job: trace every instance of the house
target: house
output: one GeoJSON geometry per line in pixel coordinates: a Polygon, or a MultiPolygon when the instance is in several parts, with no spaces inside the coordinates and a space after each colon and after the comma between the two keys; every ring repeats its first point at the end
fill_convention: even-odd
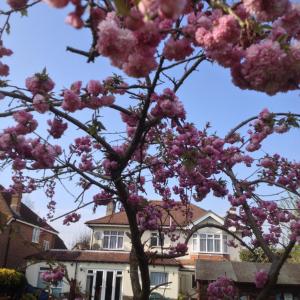
{"type": "Polygon", "coordinates": [[[6,193],[2,188],[0,191],[0,267],[15,268],[22,270],[26,268],[26,262],[25,257],[33,254],[38,253],[42,250],[48,250],[54,248],[66,249],[64,242],[59,237],[57,231],[48,224],[20,200],[22,195],[6,193]]]}
{"type": "MultiPolygon", "coordinates": [[[[245,300],[255,300],[259,292],[254,283],[254,277],[256,272],[262,270],[268,271],[270,267],[271,263],[238,262],[234,261],[214,261],[202,260],[198,259],[196,263],[196,277],[198,296],[197,300],[207,300],[208,298],[206,292],[208,284],[221,276],[225,276],[233,281],[238,293],[238,299],[245,300]]],[[[280,272],[276,287],[272,290],[270,298],[267,300],[277,300],[286,299],[293,300],[300,299],[300,264],[284,264],[280,272]]]]}
{"type": "MultiPolygon", "coordinates": [[[[28,257],[36,262],[27,268],[27,278],[30,284],[41,287],[41,274],[47,267],[46,260],[62,262],[67,268],[69,277],[75,278],[80,285],[81,290],[89,300],[102,300],[131,299],[133,295],[130,282],[129,255],[131,248],[128,220],[124,211],[114,212],[112,204],[108,204],[106,216],[86,222],[86,224],[91,230],[90,250],[61,251],[53,250],[28,257]]],[[[168,299],[176,299],[181,295],[188,295],[192,298],[196,298],[197,294],[195,282],[195,263],[198,258],[216,261],[239,260],[239,249],[228,247],[228,241],[232,239],[223,231],[215,228],[203,228],[194,234],[188,245],[189,250],[186,256],[176,259],[158,259],[150,263],[150,279],[153,286],[163,283],[168,282],[168,285],[164,285],[156,289],[155,293],[163,296],[168,299]]],[[[200,208],[192,203],[185,210],[174,208],[167,213],[163,213],[161,219],[161,228],[167,229],[171,226],[176,226],[175,234],[180,234],[180,228],[187,228],[193,224],[206,223],[213,223],[223,225],[224,219],[212,212],[200,208]],[[191,218],[187,218],[187,211],[191,218]]],[[[149,251],[164,251],[161,246],[167,247],[173,244],[169,236],[160,232],[147,230],[142,237],[149,251]]],[[[60,287],[60,293],[68,292],[69,288],[64,282],[60,287]]],[[[151,205],[161,207],[162,201],[150,201],[151,205]]],[[[184,242],[184,236],[182,236],[174,243],[184,242]]]]}

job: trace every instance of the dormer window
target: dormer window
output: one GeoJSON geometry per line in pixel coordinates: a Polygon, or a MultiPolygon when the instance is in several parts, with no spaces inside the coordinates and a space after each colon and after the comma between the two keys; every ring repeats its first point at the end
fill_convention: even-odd
{"type": "Polygon", "coordinates": [[[34,229],[33,227],[32,242],[35,243],[39,243],[40,233],[40,229],[36,227],[34,229]]]}
{"type": "Polygon", "coordinates": [[[227,241],[227,235],[221,234],[215,234],[201,233],[199,234],[194,234],[193,237],[193,252],[212,253],[226,253],[228,252],[227,241]]]}
{"type": "Polygon", "coordinates": [[[118,250],[123,249],[123,245],[124,233],[123,231],[104,231],[103,244],[103,248],[106,249],[116,249],[118,250]]]}

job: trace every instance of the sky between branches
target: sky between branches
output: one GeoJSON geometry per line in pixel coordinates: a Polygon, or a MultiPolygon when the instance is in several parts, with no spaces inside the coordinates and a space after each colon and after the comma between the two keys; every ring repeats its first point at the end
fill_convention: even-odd
{"type": "MultiPolygon", "coordinates": [[[[108,59],[104,58],[98,58],[95,63],[87,64],[85,58],[65,51],[66,46],[71,46],[79,49],[88,50],[90,46],[90,32],[86,29],[77,31],[63,22],[69,8],[62,10],[52,9],[43,3],[29,10],[29,17],[21,17],[16,14],[11,19],[11,34],[4,38],[6,47],[10,48],[14,51],[13,55],[4,61],[10,65],[10,78],[13,84],[24,87],[25,78],[40,71],[46,66],[50,76],[56,83],[56,91],[69,86],[74,81],[81,80],[85,83],[91,79],[102,80],[114,73],[126,76],[120,71],[110,66],[108,59]]],[[[300,101],[299,92],[282,93],[272,97],[251,91],[243,91],[232,84],[229,71],[209,63],[204,63],[198,68],[199,72],[194,73],[186,82],[178,94],[180,100],[184,103],[188,121],[195,123],[200,130],[208,122],[212,124],[211,132],[216,131],[218,135],[223,136],[238,123],[249,117],[257,114],[266,107],[273,112],[289,112],[300,113],[300,101]]],[[[271,153],[280,152],[290,159],[300,160],[300,131],[293,130],[289,133],[281,136],[273,135],[263,145],[262,150],[271,153]]],[[[83,223],[88,220],[103,216],[105,208],[98,208],[96,214],[92,214],[92,207],[88,207],[80,211],[82,216],[81,221],[70,226],[61,225],[63,218],[50,224],[60,231],[61,236],[69,246],[74,240],[74,236],[85,230],[83,223]]],[[[56,196],[57,206],[56,214],[59,215],[74,208],[73,197],[62,188],[58,188],[56,196]]],[[[34,210],[42,217],[47,215],[47,200],[42,191],[39,191],[24,197],[31,200],[34,210]]],[[[227,200],[215,199],[210,194],[204,201],[199,204],[203,208],[212,210],[223,216],[228,206],[227,200]]],[[[122,125],[116,115],[107,110],[103,112],[104,122],[109,118],[109,124],[114,124],[109,130],[120,130],[122,125]]],[[[68,145],[78,132],[71,129],[60,142],[68,145]]],[[[1,185],[9,185],[8,177],[5,171],[1,177],[1,185]]],[[[7,127],[9,120],[1,119],[0,130],[7,127]]],[[[158,199],[152,190],[148,190],[149,199],[158,199]]],[[[123,96],[119,101],[126,101],[123,96]]],[[[180,69],[174,71],[175,76],[180,69]]],[[[4,107],[0,105],[0,109],[4,107]]]]}

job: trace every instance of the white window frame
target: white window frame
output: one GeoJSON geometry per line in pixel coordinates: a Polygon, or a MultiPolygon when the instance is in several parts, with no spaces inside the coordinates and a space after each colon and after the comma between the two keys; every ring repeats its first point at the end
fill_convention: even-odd
{"type": "Polygon", "coordinates": [[[103,236],[102,247],[103,249],[112,250],[123,250],[124,248],[124,231],[110,230],[107,230],[103,231],[103,236]],[[116,242],[115,247],[110,247],[111,243],[112,236],[116,238],[116,242]],[[121,238],[122,238],[122,246],[120,247],[118,247],[118,239],[121,238]],[[106,248],[104,242],[106,237],[108,238],[107,246],[106,248]],[[116,232],[116,234],[112,234],[112,233],[116,232]]]}
{"type": "Polygon", "coordinates": [[[43,250],[47,251],[48,250],[50,249],[50,242],[47,240],[43,240],[43,250]]]}
{"type": "Polygon", "coordinates": [[[150,238],[150,246],[153,247],[163,247],[164,245],[164,234],[161,232],[152,232],[150,238]],[[155,245],[151,243],[153,242],[151,241],[154,241],[155,239],[156,241],[155,245]]]}
{"type": "Polygon", "coordinates": [[[40,228],[36,227],[34,227],[32,233],[32,242],[35,243],[39,243],[40,237],[40,232],[41,232],[40,228]]]}
{"type": "Polygon", "coordinates": [[[162,285],[158,288],[168,288],[169,286],[169,284],[167,284],[169,281],[169,274],[168,272],[160,271],[151,271],[150,274],[150,286],[153,287],[154,287],[161,284],[166,283],[165,285],[162,285]],[[159,283],[155,284],[154,285],[151,281],[151,278],[152,274],[164,274],[166,278],[166,281],[164,282],[159,283]]]}
{"type": "Polygon", "coordinates": [[[202,253],[223,254],[228,254],[228,248],[227,243],[226,245],[224,244],[228,241],[228,237],[226,234],[218,233],[205,233],[199,232],[201,233],[197,233],[193,234],[192,242],[193,244],[193,252],[198,253],[202,253]],[[217,240],[219,245],[220,251],[216,251],[216,244],[217,240]],[[209,245],[213,247],[209,251],[208,249],[209,245]],[[208,240],[210,240],[211,244],[210,245],[208,240]],[[205,246],[201,249],[200,248],[201,246],[205,246]],[[205,241],[204,243],[203,245],[203,241],[205,241]]]}

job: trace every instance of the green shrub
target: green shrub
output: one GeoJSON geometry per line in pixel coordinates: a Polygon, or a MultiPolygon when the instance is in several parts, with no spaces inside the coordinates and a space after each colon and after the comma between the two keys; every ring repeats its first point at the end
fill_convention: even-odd
{"type": "Polygon", "coordinates": [[[26,282],[25,276],[21,273],[13,269],[1,268],[0,269],[0,294],[7,294],[5,293],[13,294],[21,290],[24,286],[26,282]]]}

